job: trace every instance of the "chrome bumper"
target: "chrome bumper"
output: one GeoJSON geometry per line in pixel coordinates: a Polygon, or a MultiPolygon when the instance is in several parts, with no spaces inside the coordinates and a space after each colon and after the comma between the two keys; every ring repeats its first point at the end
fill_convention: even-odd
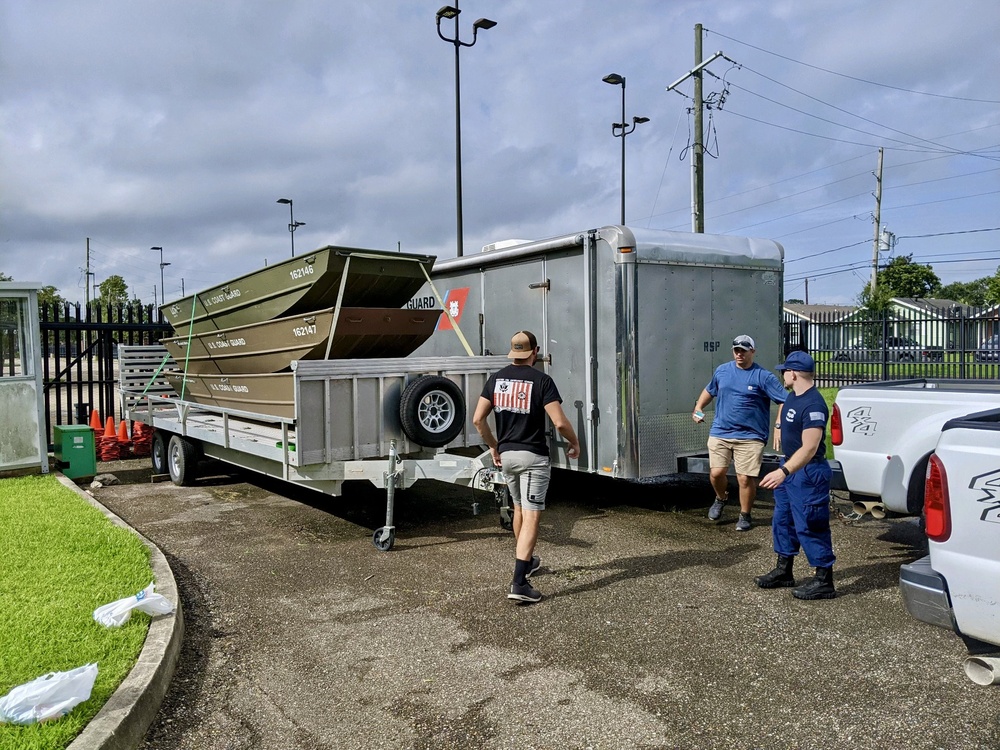
{"type": "Polygon", "coordinates": [[[957,633],[958,629],[950,602],[946,579],[931,567],[930,557],[926,556],[912,563],[900,566],[900,590],[905,607],[913,617],[923,622],[949,629],[957,633]]]}

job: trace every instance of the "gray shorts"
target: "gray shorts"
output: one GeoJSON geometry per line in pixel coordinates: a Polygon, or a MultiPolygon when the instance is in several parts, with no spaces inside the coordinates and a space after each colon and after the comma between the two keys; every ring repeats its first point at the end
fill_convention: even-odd
{"type": "Polygon", "coordinates": [[[550,479],[551,468],[549,457],[539,455],[529,451],[506,451],[501,454],[502,472],[506,481],[513,503],[522,506],[523,509],[541,511],[545,509],[545,501],[550,479]]]}

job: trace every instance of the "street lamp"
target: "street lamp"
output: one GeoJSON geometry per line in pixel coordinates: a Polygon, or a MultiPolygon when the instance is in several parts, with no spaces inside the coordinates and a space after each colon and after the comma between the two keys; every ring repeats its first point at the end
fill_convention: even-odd
{"type": "Polygon", "coordinates": [[[291,254],[293,258],[295,254],[294,247],[294,233],[297,228],[306,224],[303,222],[297,222],[294,220],[293,209],[293,203],[292,199],[284,198],[279,198],[276,202],[280,204],[286,204],[289,206],[290,216],[288,227],[291,237],[291,254]]]}
{"type": "MultiPolygon", "coordinates": [[[[160,291],[161,296],[165,302],[164,276],[163,269],[171,263],[163,261],[163,248],[159,246],[154,246],[149,249],[156,251],[159,251],[160,257],[160,261],[159,265],[161,278],[160,291]]],[[[155,298],[155,291],[154,296],[155,298]]]]}
{"type": "Polygon", "coordinates": [[[443,6],[436,12],[436,24],[438,36],[444,41],[454,44],[455,48],[456,152],[457,238],[457,256],[462,257],[463,251],[462,186],[461,127],[460,100],[460,72],[459,51],[462,46],[471,47],[476,43],[479,29],[487,30],[497,25],[495,21],[485,18],[478,18],[473,25],[473,38],[471,42],[464,42],[459,39],[458,16],[461,12],[457,6],[443,6]],[[454,38],[445,37],[441,31],[441,19],[455,19],[455,34],[454,38]]]}
{"type": "Polygon", "coordinates": [[[649,122],[649,117],[633,117],[631,127],[627,124],[625,110],[625,95],[626,81],[625,77],[615,73],[610,73],[601,80],[612,85],[620,85],[622,89],[622,113],[620,122],[612,124],[613,137],[621,137],[621,224],[625,226],[626,216],[625,210],[626,156],[625,137],[636,129],[637,124],[649,122]]]}

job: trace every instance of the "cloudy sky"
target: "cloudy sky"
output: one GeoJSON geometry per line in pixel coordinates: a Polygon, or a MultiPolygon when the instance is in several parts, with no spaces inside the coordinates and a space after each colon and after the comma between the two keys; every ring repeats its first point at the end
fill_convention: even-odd
{"type": "MultiPolygon", "coordinates": [[[[807,298],[814,303],[851,303],[870,274],[878,149],[884,147],[881,224],[896,236],[890,252],[930,263],[945,283],[991,275],[1000,263],[1000,7],[994,0],[714,0],[461,1],[460,39],[471,41],[473,20],[485,16],[498,22],[461,53],[465,252],[508,238],[539,239],[619,222],[621,143],[611,132],[621,113],[621,88],[601,82],[612,71],[626,77],[627,117],[649,116],[627,139],[627,224],[690,232],[691,80],[665,91],[694,66],[694,24],[704,25],[703,55],[726,54],[707,68],[706,232],[774,238],[786,248],[785,298],[807,298]]],[[[385,0],[349,3],[314,0],[121,1],[4,0],[0,13],[0,273],[56,286],[70,301],[84,299],[87,237],[95,280],[119,273],[144,302],[160,284],[159,254],[149,247],[163,246],[166,298],[212,285],[290,255],[289,210],[277,198],[294,200],[296,252],[331,244],[435,254],[442,259],[455,256],[455,51],[434,30],[439,0],[385,0]]],[[[453,38],[456,23],[444,20],[441,30],[453,38]]]]}

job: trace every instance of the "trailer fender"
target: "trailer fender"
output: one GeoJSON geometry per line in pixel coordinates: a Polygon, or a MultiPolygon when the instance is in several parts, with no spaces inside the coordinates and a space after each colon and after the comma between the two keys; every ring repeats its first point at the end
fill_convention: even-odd
{"type": "Polygon", "coordinates": [[[449,378],[433,375],[424,375],[413,380],[406,386],[400,398],[399,415],[402,429],[409,439],[420,446],[435,448],[445,446],[457,437],[464,430],[466,419],[466,406],[461,388],[449,378]]]}

